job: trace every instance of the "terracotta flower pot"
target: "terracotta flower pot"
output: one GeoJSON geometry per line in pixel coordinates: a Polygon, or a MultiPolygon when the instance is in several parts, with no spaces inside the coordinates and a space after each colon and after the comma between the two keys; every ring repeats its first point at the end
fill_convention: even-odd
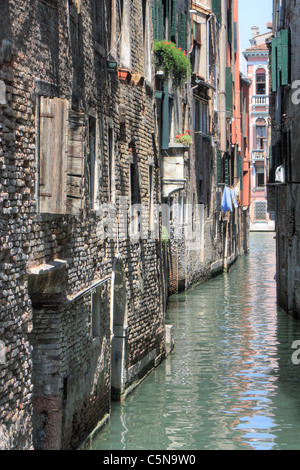
{"type": "Polygon", "coordinates": [[[122,82],[128,84],[130,83],[131,79],[131,74],[129,70],[127,69],[119,68],[118,71],[118,79],[122,82]]]}

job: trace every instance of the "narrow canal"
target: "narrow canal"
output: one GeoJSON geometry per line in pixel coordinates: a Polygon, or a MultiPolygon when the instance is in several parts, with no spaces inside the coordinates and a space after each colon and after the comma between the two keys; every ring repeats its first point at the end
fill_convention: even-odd
{"type": "Polygon", "coordinates": [[[94,442],[93,449],[118,450],[215,450],[238,449],[253,450],[300,449],[300,367],[297,363],[300,356],[292,346],[294,341],[300,340],[300,323],[290,318],[276,306],[275,263],[275,247],[274,234],[251,233],[251,253],[238,260],[229,273],[220,276],[187,292],[171,296],[166,321],[174,326],[175,350],[122,404],[113,403],[111,420],[94,442]]]}

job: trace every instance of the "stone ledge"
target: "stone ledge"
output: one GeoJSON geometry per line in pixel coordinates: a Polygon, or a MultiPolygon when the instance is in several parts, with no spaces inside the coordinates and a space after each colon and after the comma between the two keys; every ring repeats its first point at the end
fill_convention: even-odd
{"type": "Polygon", "coordinates": [[[28,269],[27,274],[29,294],[34,308],[47,308],[55,306],[62,303],[66,297],[66,280],[67,266],[68,264],[66,260],[61,260],[57,259],[50,262],[33,267],[28,269]]]}

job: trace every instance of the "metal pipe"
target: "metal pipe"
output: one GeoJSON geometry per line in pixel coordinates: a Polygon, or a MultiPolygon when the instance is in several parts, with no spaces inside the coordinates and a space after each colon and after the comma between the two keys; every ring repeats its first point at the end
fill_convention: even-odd
{"type": "Polygon", "coordinates": [[[207,80],[209,80],[209,25],[210,21],[214,15],[212,14],[210,14],[209,18],[208,18],[206,23],[207,25],[207,37],[206,42],[207,52],[206,50],[207,58],[207,72],[206,70],[207,76],[207,80]]]}

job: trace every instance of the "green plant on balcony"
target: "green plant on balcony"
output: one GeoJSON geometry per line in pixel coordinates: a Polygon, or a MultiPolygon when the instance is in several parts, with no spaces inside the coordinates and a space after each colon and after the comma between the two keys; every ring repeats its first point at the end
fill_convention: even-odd
{"type": "Polygon", "coordinates": [[[164,40],[158,41],[156,40],[154,43],[154,51],[156,55],[158,64],[162,69],[166,76],[168,77],[172,75],[176,86],[181,84],[188,79],[191,74],[191,65],[185,51],[180,48],[177,48],[173,42],[164,40]]]}
{"type": "Polygon", "coordinates": [[[184,145],[188,146],[192,144],[192,138],[189,134],[189,133],[188,129],[185,133],[176,135],[175,138],[177,143],[180,143],[184,145]]]}

